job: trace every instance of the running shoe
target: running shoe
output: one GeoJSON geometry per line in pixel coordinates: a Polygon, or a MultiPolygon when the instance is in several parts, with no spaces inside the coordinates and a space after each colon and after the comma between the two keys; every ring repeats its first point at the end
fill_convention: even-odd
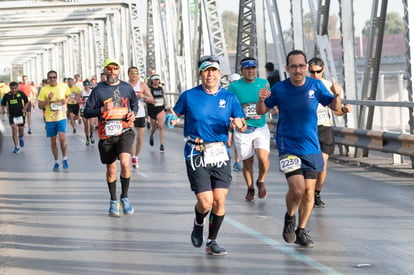
{"type": "Polygon", "coordinates": [[[255,199],[255,189],[253,188],[248,188],[247,193],[245,197],[245,201],[246,200],[250,202],[253,202],[255,199]]]}
{"type": "Polygon", "coordinates": [[[235,162],[233,165],[233,170],[236,171],[241,171],[242,170],[242,166],[241,166],[240,162],[235,162]]]}
{"type": "Polygon", "coordinates": [[[68,160],[63,160],[62,163],[63,169],[68,169],[69,167],[68,160]]]}
{"type": "Polygon", "coordinates": [[[154,145],[154,141],[153,137],[150,137],[149,142],[149,143],[152,147],[154,145]]]}
{"type": "Polygon", "coordinates": [[[95,143],[95,140],[92,134],[90,137],[90,141],[92,145],[93,144],[95,143]]]}
{"type": "Polygon", "coordinates": [[[298,228],[295,232],[296,236],[296,238],[295,243],[305,247],[314,247],[314,243],[312,240],[308,230],[298,228]]]}
{"type": "Polygon", "coordinates": [[[267,191],[265,185],[265,184],[266,183],[257,181],[256,184],[256,185],[258,188],[258,194],[259,198],[261,198],[262,199],[267,197],[267,191]]]}
{"type": "Polygon", "coordinates": [[[57,163],[55,163],[53,169],[54,172],[58,172],[59,170],[59,164],[57,163]]]}
{"type": "Polygon", "coordinates": [[[25,144],[24,141],[23,137],[19,137],[19,144],[21,148],[23,148],[25,144]]]}
{"type": "Polygon", "coordinates": [[[133,156],[132,159],[132,166],[133,168],[137,168],[137,157],[133,156]]]}
{"type": "Polygon", "coordinates": [[[314,199],[314,207],[317,208],[324,208],[326,205],[321,199],[320,195],[315,194],[314,199]]]}
{"type": "Polygon", "coordinates": [[[284,222],[283,234],[283,238],[287,243],[291,243],[295,242],[296,238],[295,227],[296,223],[296,219],[294,214],[292,217],[290,217],[287,212],[285,215],[284,222]]]}
{"type": "Polygon", "coordinates": [[[219,246],[216,240],[211,240],[207,242],[205,252],[209,255],[219,256],[226,255],[227,253],[225,249],[219,246]]]}
{"type": "Polygon", "coordinates": [[[89,146],[90,144],[90,143],[89,139],[86,139],[86,145],[89,146]]]}
{"type": "Polygon", "coordinates": [[[118,217],[120,216],[119,206],[119,202],[116,200],[110,200],[110,206],[108,214],[109,216],[118,217]]]}
{"type": "Polygon", "coordinates": [[[201,247],[203,243],[203,225],[197,225],[194,221],[193,230],[191,234],[191,241],[194,247],[201,247]]]}
{"type": "Polygon", "coordinates": [[[160,152],[164,152],[165,150],[165,148],[163,144],[161,144],[160,147],[160,152]]]}
{"type": "Polygon", "coordinates": [[[131,204],[128,198],[122,198],[121,201],[123,209],[123,213],[126,215],[130,215],[134,214],[134,208],[131,204]]]}
{"type": "Polygon", "coordinates": [[[30,127],[28,130],[28,134],[32,134],[32,131],[30,127]]]}
{"type": "Polygon", "coordinates": [[[19,147],[15,147],[13,151],[14,154],[16,154],[20,153],[20,148],[19,147]]]}

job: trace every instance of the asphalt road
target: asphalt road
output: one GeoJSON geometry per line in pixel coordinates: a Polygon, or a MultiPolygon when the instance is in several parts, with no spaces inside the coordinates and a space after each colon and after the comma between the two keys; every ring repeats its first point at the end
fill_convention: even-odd
{"type": "Polygon", "coordinates": [[[25,137],[26,145],[22,153],[13,155],[9,125],[0,155],[0,274],[414,274],[414,183],[412,177],[402,175],[397,176],[361,167],[348,166],[331,162],[322,196],[327,205],[324,209],[314,209],[307,228],[315,243],[315,248],[303,248],[284,242],[281,235],[285,210],[284,198],[287,188],[284,177],[278,170],[275,150],[272,149],[271,168],[266,181],[269,197],[250,203],[244,201],[246,189],[241,172],[235,172],[227,203],[227,213],[217,241],[229,252],[226,256],[207,256],[203,248],[194,248],[190,241],[195,200],[187,181],[182,151],[183,146],[182,129],[168,129],[166,133],[166,153],[159,152],[159,142],[156,136],[154,147],[149,146],[147,130],[144,148],[140,158],[140,168],[133,171],[129,196],[137,212],[130,217],[112,218],[107,216],[109,201],[104,167],[99,161],[97,145],[85,146],[80,124],[77,133],[73,135],[70,127],[67,135],[70,170],[66,172],[52,172],[53,161],[49,141],[46,137],[39,111],[35,113],[33,134],[25,137]]]}

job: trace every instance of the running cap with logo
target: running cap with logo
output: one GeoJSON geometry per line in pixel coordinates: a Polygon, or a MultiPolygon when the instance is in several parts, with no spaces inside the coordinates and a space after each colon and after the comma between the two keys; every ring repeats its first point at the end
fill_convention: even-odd
{"type": "Polygon", "coordinates": [[[105,59],[104,63],[104,67],[105,69],[108,65],[113,64],[118,65],[116,66],[120,67],[120,65],[118,61],[112,58],[107,58],[109,59],[105,59]]]}
{"type": "Polygon", "coordinates": [[[203,71],[211,67],[218,68],[216,69],[220,70],[220,62],[217,56],[211,55],[209,56],[203,56],[198,63],[199,68],[199,72],[203,71]]]}
{"type": "Polygon", "coordinates": [[[249,59],[249,60],[242,61],[241,63],[241,67],[244,68],[253,67],[257,67],[257,64],[256,60],[249,59]]]}
{"type": "Polygon", "coordinates": [[[90,81],[89,80],[85,80],[84,82],[83,80],[83,85],[87,85],[85,86],[90,85],[90,81]]]}

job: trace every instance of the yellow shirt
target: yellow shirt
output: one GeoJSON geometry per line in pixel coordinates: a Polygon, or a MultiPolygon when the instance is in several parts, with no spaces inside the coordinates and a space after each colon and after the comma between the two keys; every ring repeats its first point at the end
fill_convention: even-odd
{"type": "Polygon", "coordinates": [[[74,85],[70,88],[71,91],[70,98],[67,103],[70,104],[77,104],[79,99],[81,95],[81,90],[78,86],[74,85]]]}
{"type": "Polygon", "coordinates": [[[64,104],[65,98],[71,94],[71,91],[68,86],[64,83],[58,83],[58,85],[54,87],[50,86],[49,84],[41,88],[38,97],[38,101],[46,101],[48,98],[50,92],[53,92],[54,95],[50,102],[46,105],[45,110],[45,120],[48,122],[53,122],[62,120],[66,118],[66,107],[64,104]]]}

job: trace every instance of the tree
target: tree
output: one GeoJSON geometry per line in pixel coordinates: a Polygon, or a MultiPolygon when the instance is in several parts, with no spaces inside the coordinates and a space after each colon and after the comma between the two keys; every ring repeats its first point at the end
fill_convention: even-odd
{"type": "MultiPolygon", "coordinates": [[[[396,12],[391,12],[387,14],[385,23],[384,34],[394,34],[403,33],[404,31],[404,23],[402,17],[396,12]]],[[[368,36],[370,31],[371,25],[371,21],[367,20],[364,27],[362,31],[363,36],[368,36]]]]}
{"type": "Polygon", "coordinates": [[[236,51],[237,36],[238,18],[237,14],[231,11],[224,11],[222,14],[222,21],[224,33],[228,51],[236,51]]]}
{"type": "MultiPolygon", "coordinates": [[[[314,38],[314,32],[312,22],[312,18],[310,13],[307,13],[304,15],[303,28],[305,39],[309,40],[313,40],[314,38]]],[[[339,38],[338,21],[338,19],[336,15],[330,15],[328,21],[328,34],[331,39],[334,38],[339,38]]]]}

